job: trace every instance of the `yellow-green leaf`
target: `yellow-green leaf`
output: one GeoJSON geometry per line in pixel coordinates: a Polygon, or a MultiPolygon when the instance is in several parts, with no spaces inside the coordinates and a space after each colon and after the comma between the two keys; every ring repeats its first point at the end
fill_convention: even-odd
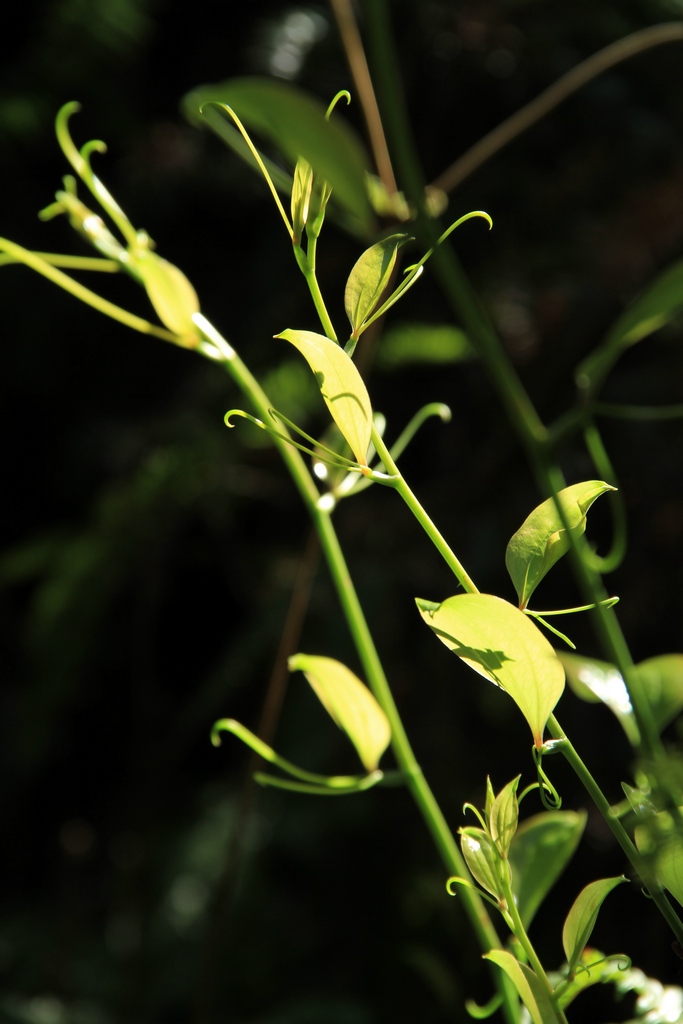
{"type": "MultiPolygon", "coordinates": [[[[508,543],[505,560],[507,569],[518,594],[520,608],[526,608],[531,595],[550,568],[569,550],[570,542],[553,498],[549,498],[534,509],[508,543]]],[[[615,488],[602,481],[586,481],[565,488],[558,493],[558,498],[566,515],[570,530],[579,536],[586,529],[586,513],[594,501],[602,494],[615,488]]]]}
{"type": "Polygon", "coordinates": [[[432,628],[442,642],[478,673],[489,679],[506,691],[520,708],[530,727],[537,747],[542,745],[545,725],[562,693],[564,685],[564,670],[552,647],[531,619],[513,605],[493,595],[481,594],[459,594],[439,604],[418,599],[417,604],[424,621],[432,628]]]}
{"type": "Polygon", "coordinates": [[[460,830],[461,850],[466,863],[471,874],[479,884],[499,901],[504,898],[500,876],[501,864],[501,858],[499,853],[487,833],[481,829],[468,827],[460,830]]]}
{"type": "Polygon", "coordinates": [[[571,974],[581,957],[592,932],[601,906],[607,895],[618,885],[627,880],[623,875],[599,880],[588,884],[581,892],[570,909],[564,924],[562,936],[563,946],[571,974]]]}
{"type": "Polygon", "coordinates": [[[330,658],[299,653],[290,657],[288,664],[291,671],[299,670],[303,672],[320,701],[338,726],[345,732],[355,747],[364,766],[368,772],[376,771],[380,759],[391,739],[391,729],[386,715],[368,688],[342,663],[330,658]]]}
{"type": "Polygon", "coordinates": [[[517,829],[519,814],[517,791],[520,775],[507,784],[496,797],[491,807],[488,820],[492,839],[503,857],[507,858],[511,843],[517,829]]]}
{"type": "Polygon", "coordinates": [[[348,279],[345,291],[345,308],[352,330],[352,336],[356,337],[361,333],[364,323],[378,305],[383,294],[389,283],[396,261],[398,248],[408,240],[409,236],[405,234],[394,234],[377,242],[363,253],[354,266],[348,279]]]}
{"type": "Polygon", "coordinates": [[[528,1011],[533,1024],[551,1024],[558,1019],[558,1015],[553,1007],[549,995],[538,978],[526,965],[522,964],[510,953],[501,949],[493,949],[483,957],[495,963],[507,974],[528,1011]]]}
{"type": "Polygon", "coordinates": [[[191,316],[200,311],[198,297],[192,285],[179,268],[159,256],[149,249],[142,247],[131,253],[131,260],[142,281],[148,296],[162,324],[178,336],[181,343],[188,347],[194,347],[200,338],[191,316]]]}
{"type": "Polygon", "coordinates": [[[322,395],[332,416],[352,451],[357,462],[362,466],[367,466],[367,452],[370,441],[372,426],[372,408],[367,390],[358,370],[352,360],[339,345],[326,337],[313,332],[288,329],[275,336],[289,342],[301,352],[315,375],[322,395]]]}
{"type": "Polygon", "coordinates": [[[300,157],[296,164],[294,175],[291,198],[291,210],[294,242],[300,242],[304,228],[308,220],[313,180],[313,171],[311,165],[304,159],[300,157]]]}

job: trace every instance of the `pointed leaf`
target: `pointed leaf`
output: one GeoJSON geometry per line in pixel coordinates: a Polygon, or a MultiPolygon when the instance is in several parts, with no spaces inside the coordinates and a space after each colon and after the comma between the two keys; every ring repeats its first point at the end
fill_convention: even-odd
{"type": "Polygon", "coordinates": [[[650,818],[643,824],[635,828],[635,840],[637,848],[644,856],[653,858],[654,863],[654,872],[657,879],[679,903],[683,905],[683,836],[678,829],[673,817],[669,812],[662,811],[650,818]]]}
{"type": "Polygon", "coordinates": [[[408,240],[408,234],[394,234],[377,242],[363,253],[354,266],[348,279],[345,291],[345,308],[352,330],[352,336],[357,337],[361,332],[362,326],[378,305],[383,294],[389,283],[396,261],[398,248],[408,240]]]}
{"type": "MultiPolygon", "coordinates": [[[[354,219],[358,227],[366,234],[371,234],[374,220],[367,193],[366,176],[371,163],[357,134],[346,122],[336,116],[327,120],[325,107],[300,89],[281,80],[254,76],[233,79],[212,85],[202,85],[190,93],[183,99],[183,111],[191,121],[202,123],[201,108],[210,101],[226,104],[234,109],[246,126],[273,142],[294,167],[301,156],[311,165],[316,175],[332,185],[337,200],[354,219]]],[[[208,107],[204,116],[210,125],[214,119],[208,107]]]]}
{"type": "Polygon", "coordinates": [[[666,269],[622,314],[597,350],[579,366],[576,375],[577,382],[590,384],[601,381],[624,350],[669,323],[683,307],[683,261],[678,261],[666,269]]]}
{"type": "Polygon", "coordinates": [[[298,158],[295,169],[291,197],[291,208],[293,235],[293,240],[297,243],[301,241],[303,231],[308,219],[313,181],[313,172],[310,164],[302,158],[298,158]]]}
{"type": "Polygon", "coordinates": [[[493,949],[484,955],[484,958],[496,963],[507,975],[513,983],[518,994],[529,1013],[533,1024],[551,1024],[559,1019],[553,1006],[549,995],[536,975],[526,965],[522,964],[509,952],[499,949],[493,949]]]}
{"type": "Polygon", "coordinates": [[[301,670],[321,702],[335,722],[348,736],[355,747],[364,766],[369,773],[376,770],[380,759],[391,739],[391,729],[386,715],[368,688],[343,664],[330,658],[299,653],[291,657],[288,662],[290,671],[301,670]]]}
{"type": "Polygon", "coordinates": [[[307,361],[317,379],[320,390],[332,416],[360,465],[367,466],[367,452],[370,441],[372,425],[372,410],[367,389],[353,361],[338,344],[323,336],[312,332],[288,329],[275,336],[289,342],[299,350],[307,361]]]}
{"type": "Polygon", "coordinates": [[[141,279],[150,300],[161,323],[180,338],[187,347],[194,347],[199,339],[199,333],[191,317],[200,311],[198,298],[194,288],[180,269],[147,248],[142,247],[131,253],[131,262],[141,279]]]}
{"type": "Polygon", "coordinates": [[[582,700],[592,703],[604,703],[617,717],[629,741],[636,747],[639,743],[639,735],[629,695],[621,673],[614,665],[597,659],[562,652],[556,652],[565,669],[567,680],[573,692],[582,700]]]}
{"type": "Polygon", "coordinates": [[[605,340],[604,345],[625,347],[635,343],[662,327],[683,307],[683,261],[678,261],[669,267],[652,282],[647,288],[629,307],[614,325],[605,340]]]}
{"type": "Polygon", "coordinates": [[[498,900],[503,900],[503,896],[499,874],[501,859],[497,850],[484,830],[476,828],[467,827],[460,830],[462,854],[472,875],[481,886],[498,900]]]}
{"type": "Polygon", "coordinates": [[[627,880],[623,875],[599,880],[588,884],[581,892],[573,904],[565,921],[562,936],[563,946],[570,972],[573,972],[580,959],[592,932],[601,906],[607,895],[618,885],[627,880]]]}
{"type": "Polygon", "coordinates": [[[495,596],[477,593],[456,595],[439,604],[418,599],[417,604],[424,621],[433,629],[441,641],[477,672],[494,682],[510,695],[522,712],[530,727],[537,747],[542,745],[545,725],[562,693],[564,685],[564,670],[551,645],[530,618],[511,604],[495,596]]]}
{"type": "Polygon", "coordinates": [[[507,784],[496,797],[491,807],[488,821],[492,839],[503,857],[507,858],[511,843],[517,829],[519,814],[517,791],[520,775],[507,784]]]}
{"type": "MultiPolygon", "coordinates": [[[[505,560],[507,569],[518,594],[520,608],[526,608],[531,595],[547,572],[569,549],[570,543],[553,498],[549,498],[534,509],[508,543],[505,560]]],[[[606,491],[616,489],[602,481],[586,481],[563,489],[557,495],[566,514],[570,529],[576,534],[581,535],[586,529],[586,513],[594,501],[606,491]]]]}
{"type": "Polygon", "coordinates": [[[644,820],[653,816],[656,812],[656,808],[650,797],[651,792],[648,780],[645,784],[647,787],[647,793],[638,787],[634,787],[623,781],[621,785],[631,809],[638,818],[644,820]]]}
{"type": "Polygon", "coordinates": [[[485,820],[489,822],[490,818],[491,810],[495,801],[495,793],[489,776],[487,776],[485,810],[485,820]]]}
{"type": "Polygon", "coordinates": [[[509,855],[512,877],[512,888],[523,924],[529,926],[538,908],[559,877],[578,846],[586,821],[586,812],[548,811],[527,819],[519,826],[510,848],[509,855]]]}

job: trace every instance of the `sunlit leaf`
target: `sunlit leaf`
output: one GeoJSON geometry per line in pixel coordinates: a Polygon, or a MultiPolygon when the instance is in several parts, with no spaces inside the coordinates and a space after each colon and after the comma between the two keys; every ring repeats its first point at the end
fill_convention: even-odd
{"type": "Polygon", "coordinates": [[[424,621],[432,628],[441,641],[477,672],[494,682],[510,695],[522,712],[530,727],[537,747],[542,745],[545,725],[562,693],[564,685],[564,670],[551,645],[529,617],[509,603],[493,595],[481,594],[459,594],[439,604],[418,599],[417,604],[424,621]]]}
{"type": "Polygon", "coordinates": [[[578,846],[586,821],[586,812],[560,811],[548,811],[527,819],[519,827],[510,846],[509,858],[512,874],[512,888],[520,915],[525,926],[529,926],[538,908],[559,877],[578,846]]]}
{"type": "Polygon", "coordinates": [[[654,815],[635,829],[635,838],[636,846],[643,855],[653,860],[653,869],[657,879],[679,903],[683,905],[683,835],[680,830],[681,826],[674,819],[673,815],[665,810],[654,815]]]}
{"type": "Polygon", "coordinates": [[[636,747],[639,742],[639,733],[629,695],[622,676],[616,666],[600,660],[558,651],[558,657],[564,666],[568,683],[573,692],[581,699],[590,703],[604,703],[617,717],[629,741],[636,747]]]}
{"type": "Polygon", "coordinates": [[[390,725],[384,712],[368,688],[343,664],[331,658],[300,653],[291,657],[288,662],[290,671],[302,671],[321,702],[335,722],[348,736],[355,747],[364,766],[368,772],[374,771],[391,738],[390,725]]]}
{"type": "Polygon", "coordinates": [[[683,261],[678,261],[665,270],[624,312],[611,329],[602,343],[578,368],[576,378],[579,383],[592,383],[603,378],[624,350],[666,325],[683,309],[683,261]]]}
{"type": "Polygon", "coordinates": [[[132,262],[141,279],[150,300],[162,324],[178,336],[186,347],[194,347],[200,338],[191,316],[200,311],[198,297],[192,285],[183,273],[177,267],[146,248],[140,248],[131,254],[132,262]]]}
{"type": "Polygon", "coordinates": [[[467,827],[460,830],[461,848],[463,856],[470,871],[475,880],[488,892],[499,900],[503,899],[503,895],[499,875],[500,855],[484,830],[476,828],[467,827]]]}
{"type": "Polygon", "coordinates": [[[300,242],[304,228],[308,219],[313,179],[313,172],[310,164],[302,158],[298,158],[295,169],[291,197],[291,208],[293,235],[296,242],[300,242]]]}
{"type": "Polygon", "coordinates": [[[362,254],[354,266],[347,281],[344,300],[345,308],[352,330],[352,336],[358,337],[365,321],[377,307],[382,296],[389,283],[396,261],[398,249],[408,240],[409,236],[405,234],[394,234],[374,244],[362,254]]]}
{"type": "Polygon", "coordinates": [[[615,877],[597,880],[584,887],[572,906],[563,926],[562,942],[570,973],[574,970],[581,957],[592,932],[601,906],[608,894],[618,885],[627,880],[623,875],[615,877]]]}
{"type": "Polygon", "coordinates": [[[491,806],[488,819],[489,826],[492,838],[503,857],[507,857],[514,836],[517,829],[519,814],[517,791],[520,775],[513,780],[507,784],[496,797],[491,806]]]}
{"type": "MultiPolygon", "coordinates": [[[[366,189],[366,174],[370,168],[370,161],[358,136],[348,124],[339,117],[325,118],[326,108],[315,99],[295,86],[280,80],[256,76],[232,79],[212,85],[199,86],[183,99],[183,110],[190,120],[201,123],[200,109],[209,102],[222,103],[232,107],[247,127],[273,142],[294,167],[301,156],[313,167],[314,173],[333,187],[336,200],[352,215],[366,234],[370,234],[373,226],[373,217],[366,189]]],[[[211,107],[205,111],[211,124],[211,107]]]]}
{"type": "MultiPolygon", "coordinates": [[[[554,501],[551,497],[534,509],[508,543],[505,560],[507,569],[518,594],[520,608],[526,608],[531,595],[547,572],[569,549],[570,542],[554,501]]],[[[579,536],[586,530],[586,513],[594,501],[602,494],[615,488],[602,481],[585,481],[559,491],[558,498],[565,512],[570,529],[579,536]]]]}
{"type": "Polygon", "coordinates": [[[547,991],[535,974],[525,965],[520,963],[511,953],[500,949],[494,949],[485,954],[484,958],[496,963],[512,981],[519,996],[529,1013],[533,1024],[550,1024],[558,1019],[547,991]]]}
{"type": "MultiPolygon", "coordinates": [[[[558,656],[564,665],[568,683],[577,696],[589,702],[602,702],[610,708],[619,720],[628,738],[634,746],[638,746],[639,735],[629,695],[622,675],[614,665],[595,659],[558,651],[558,656]]],[[[654,657],[639,663],[634,670],[641,684],[643,696],[647,700],[656,727],[661,731],[674,719],[683,708],[683,654],[668,654],[654,657]]]]}
{"type": "Polygon", "coordinates": [[[324,336],[312,332],[288,329],[276,336],[289,342],[297,348],[306,359],[316,377],[322,395],[332,416],[360,465],[367,465],[366,457],[372,429],[372,410],[367,389],[352,359],[334,342],[324,336]]]}

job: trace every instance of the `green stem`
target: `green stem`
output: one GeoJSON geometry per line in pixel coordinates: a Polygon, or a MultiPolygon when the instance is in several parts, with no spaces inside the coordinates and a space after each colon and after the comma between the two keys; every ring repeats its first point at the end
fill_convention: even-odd
{"type": "MultiPolygon", "coordinates": [[[[33,255],[51,266],[60,268],[99,272],[116,273],[122,270],[121,261],[96,257],[86,257],[40,252],[34,252],[33,255]]],[[[0,254],[0,266],[22,262],[14,256],[0,254]]]]}
{"type": "Polygon", "coordinates": [[[0,249],[17,262],[27,265],[81,301],[117,321],[139,332],[155,336],[167,341],[178,343],[178,337],[171,332],[147,321],[108,301],[62,272],[37,254],[6,239],[0,237],[0,249]]]}
{"type": "MultiPolygon", "coordinates": [[[[564,485],[560,470],[548,463],[548,433],[523,387],[479,301],[449,246],[445,244],[435,251],[433,261],[445,294],[479,352],[545,494],[556,494],[564,485]]],[[[393,142],[405,192],[418,211],[416,232],[428,245],[433,245],[438,234],[436,227],[424,211],[424,186],[417,152],[408,127],[400,76],[393,49],[388,43],[392,34],[385,0],[367,0],[368,20],[386,113],[388,132],[393,142]]],[[[585,539],[568,531],[577,583],[586,596],[586,602],[596,604],[595,619],[597,630],[608,656],[619,668],[630,694],[646,757],[656,761],[662,754],[662,747],[645,694],[633,668],[631,656],[614,612],[600,604],[607,596],[597,575],[589,569],[583,553],[588,554],[585,539]]]]}
{"type": "Polygon", "coordinates": [[[509,927],[523,949],[529,964],[537,977],[546,990],[550,1002],[555,1012],[555,1017],[559,1024],[567,1024],[567,1020],[563,1011],[559,1008],[555,994],[542,964],[529,937],[518,910],[514,895],[510,883],[503,884],[503,893],[505,897],[506,905],[505,916],[509,927]]]}
{"type": "Polygon", "coordinates": [[[305,279],[320,320],[326,335],[329,339],[337,342],[338,338],[327,310],[317,279],[315,267],[316,263],[316,253],[317,239],[312,238],[308,240],[307,250],[305,253],[300,244],[296,243],[293,247],[297,263],[305,279]]]}
{"type": "MultiPolygon", "coordinates": [[[[435,251],[433,261],[445,295],[478,351],[522,444],[544,494],[556,494],[564,485],[561,470],[549,462],[551,436],[539,417],[486,314],[450,247],[447,243],[435,251]]],[[[439,233],[425,211],[424,182],[417,151],[410,130],[392,36],[387,0],[367,0],[364,10],[377,75],[378,93],[402,188],[417,212],[415,234],[428,246],[434,245],[439,233]]],[[[608,658],[619,668],[628,690],[640,732],[643,756],[655,767],[663,762],[664,750],[648,703],[614,610],[603,604],[607,595],[598,576],[587,564],[589,550],[585,539],[568,530],[575,577],[587,603],[595,604],[594,620],[596,629],[608,658]]],[[[680,923],[661,893],[656,901],[680,942],[680,923]]],[[[660,781],[672,807],[676,801],[667,780],[667,773],[662,771],[660,781]]],[[[611,814],[603,799],[595,801],[611,826],[611,814]]],[[[627,852],[636,854],[634,865],[642,862],[630,840],[627,852]]],[[[575,425],[585,425],[584,412],[580,411],[575,425]]],[[[557,506],[566,529],[567,525],[563,509],[557,506]]],[[[554,444],[558,439],[558,430],[551,435],[554,444]]],[[[574,422],[566,426],[574,429],[574,422]]]]}
{"type": "Polygon", "coordinates": [[[396,464],[383,440],[373,425],[372,432],[372,442],[380,459],[391,478],[391,486],[397,491],[425,531],[436,548],[442,556],[466,592],[471,593],[479,593],[478,589],[445,539],[433,522],[399,471],[396,464]]]}
{"type": "MultiPolygon", "coordinates": [[[[419,809],[449,874],[468,877],[469,872],[451,831],[417,761],[407,736],[344,558],[330,515],[321,505],[319,492],[299,452],[284,439],[273,435],[273,440],[310,514],[319,537],[322,549],[369,686],[389,719],[392,733],[392,748],[409,790],[419,809]]],[[[260,418],[269,423],[273,422],[268,398],[254,377],[231,346],[202,315],[198,314],[193,319],[206,341],[198,346],[199,353],[221,364],[253,405],[260,418]]],[[[500,947],[500,941],[482,899],[473,890],[463,890],[462,900],[483,951],[500,947]]],[[[516,1022],[516,1015],[511,1008],[508,1014],[509,1021],[516,1022]]]]}
{"type": "Polygon", "coordinates": [[[79,151],[74,144],[69,131],[68,121],[72,114],[80,111],[80,103],[72,102],[64,105],[58,113],[56,121],[56,132],[59,143],[65,156],[75,171],[116,225],[128,246],[134,247],[137,241],[137,234],[131,223],[116,201],[90,167],[89,157],[92,152],[106,153],[106,145],[99,141],[90,141],[79,151]],[[88,159],[84,159],[83,152],[88,153],[88,159]]]}
{"type": "MultiPolygon", "coordinates": [[[[625,503],[621,491],[618,489],[608,494],[613,516],[613,534],[611,550],[604,556],[598,556],[592,552],[592,568],[597,572],[605,574],[615,570],[623,562],[627,547],[627,525],[625,503]]],[[[610,484],[618,488],[618,480],[600,433],[594,422],[589,422],[584,429],[584,440],[600,478],[610,484]]]]}
{"type": "Polygon", "coordinates": [[[281,756],[259,737],[241,723],[232,719],[221,719],[214,724],[212,731],[212,743],[216,746],[221,745],[220,732],[232,733],[254,752],[261,759],[279,768],[286,774],[300,781],[316,786],[318,791],[328,788],[335,790],[356,791],[359,787],[377,784],[382,778],[382,772],[375,771],[363,776],[325,776],[318,773],[313,773],[303,769],[281,756]]]}
{"type": "Polygon", "coordinates": [[[564,756],[582,783],[611,830],[614,836],[639,876],[641,881],[676,937],[677,941],[683,945],[683,924],[673,908],[649,867],[647,860],[643,858],[618,818],[613,813],[610,805],[598,784],[566,735],[554,715],[550,716],[548,723],[548,729],[553,738],[560,741],[559,750],[564,756]]]}

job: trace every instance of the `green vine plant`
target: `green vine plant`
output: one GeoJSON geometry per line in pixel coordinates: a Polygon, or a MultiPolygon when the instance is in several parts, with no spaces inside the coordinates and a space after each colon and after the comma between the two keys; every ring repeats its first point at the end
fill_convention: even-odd
{"type": "MultiPolygon", "coordinates": [[[[540,425],[504,356],[448,260],[450,236],[463,222],[476,217],[492,227],[491,218],[481,210],[463,214],[443,230],[434,221],[444,204],[413,188],[399,204],[419,240],[430,238],[423,255],[396,280],[400,250],[414,240],[405,231],[385,233],[361,253],[349,274],[343,298],[349,328],[336,332],[316,276],[317,247],[326,218],[366,235],[375,230],[367,163],[360,142],[339,117],[337,96],[326,110],[284,82],[240,79],[197,90],[183,101],[190,120],[210,126],[264,177],[291,241],[295,263],[306,281],[321,333],[278,325],[274,345],[292,345],[307,364],[344,446],[322,443],[276,409],[233,345],[202,314],[197,293],[182,271],[158,255],[149,236],[134,226],[92,169],[91,156],[106,150],[98,140],[76,148],[69,124],[79,105],[70,102],[57,114],[56,137],[72,170],[42,219],[63,215],[99,256],[92,258],[30,251],[8,240],[0,240],[1,263],[23,263],[98,311],[133,329],[190,350],[222,367],[238,386],[249,408],[228,411],[226,425],[266,431],[290,474],[316,530],[364,678],[332,658],[300,651],[289,659],[289,671],[303,673],[320,703],[354,748],[361,767],[355,774],[328,777],[293,764],[242,724],[228,717],[216,722],[211,739],[217,747],[226,733],[248,746],[273,770],[256,775],[261,784],[308,795],[357,795],[372,787],[403,784],[410,792],[441,857],[447,892],[458,897],[491,971],[492,998],[485,1008],[468,1001],[470,1015],[480,1018],[499,1011],[508,1024],[564,1022],[575,999],[598,982],[638,993],[637,1018],[652,1011],[652,981],[632,966],[625,950],[605,955],[588,945],[601,905],[626,879],[622,876],[593,880],[573,900],[560,931],[565,963],[553,970],[529,939],[529,925],[582,839],[586,812],[564,809],[546,770],[549,755],[563,754],[622,847],[629,869],[660,911],[676,942],[683,946],[683,837],[680,793],[667,767],[660,733],[683,707],[683,654],[660,655],[634,666],[619,630],[612,597],[604,591],[600,576],[623,555],[621,547],[601,562],[586,539],[588,511],[605,494],[618,511],[620,496],[596,424],[605,415],[641,416],[642,410],[610,407],[599,401],[600,386],[619,356],[683,308],[683,263],[670,268],[629,309],[575,374],[580,403],[553,426],[540,425]],[[352,357],[359,337],[414,287],[431,259],[437,260],[439,277],[510,409],[547,496],[511,537],[504,560],[519,602],[481,592],[398,468],[400,456],[428,417],[450,418],[448,408],[436,403],[420,409],[391,446],[385,440],[386,426],[352,357]],[[353,583],[331,518],[338,504],[374,485],[391,488],[405,503],[454,576],[452,596],[416,597],[416,617],[460,660],[511,698],[530,728],[535,781],[518,796],[519,774],[497,793],[488,779],[484,811],[465,805],[478,824],[459,827],[446,820],[415,756],[353,583]],[[624,802],[613,808],[554,715],[567,683],[582,700],[605,703],[617,717],[634,751],[636,779],[624,783],[624,802]],[[150,319],[141,318],[105,299],[70,276],[70,270],[127,274],[149,296],[150,319]],[[539,583],[564,555],[570,555],[586,601],[578,607],[534,611],[529,605],[539,583]],[[582,657],[549,619],[585,612],[593,614],[607,654],[604,663],[582,657]],[[566,485],[553,458],[562,441],[582,431],[600,477],[566,485]],[[291,177],[261,154],[250,132],[265,135],[291,166],[291,177]],[[542,808],[520,823],[519,804],[536,793],[542,808]],[[90,193],[99,213],[78,197],[77,180],[90,193]]],[[[409,153],[401,174],[409,185],[412,180],[409,153]]]]}

